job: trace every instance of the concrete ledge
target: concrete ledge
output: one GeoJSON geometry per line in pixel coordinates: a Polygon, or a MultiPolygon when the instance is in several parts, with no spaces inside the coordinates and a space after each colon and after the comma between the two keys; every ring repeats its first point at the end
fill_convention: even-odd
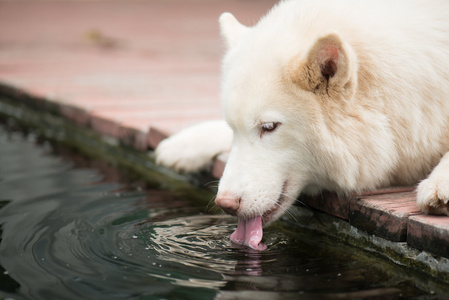
{"type": "Polygon", "coordinates": [[[147,151],[148,147],[148,137],[149,133],[147,132],[142,131],[132,127],[124,125],[122,125],[119,129],[119,138],[123,143],[123,144],[140,151],[147,151]]]}

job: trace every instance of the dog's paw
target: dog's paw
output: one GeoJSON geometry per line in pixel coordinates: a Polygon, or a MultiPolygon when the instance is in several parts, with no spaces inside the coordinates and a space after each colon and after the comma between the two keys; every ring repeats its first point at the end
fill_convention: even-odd
{"type": "Polygon", "coordinates": [[[196,172],[210,168],[212,163],[213,155],[204,151],[204,146],[199,144],[206,141],[198,141],[191,138],[189,134],[177,134],[161,142],[155,152],[157,164],[173,169],[179,172],[196,172]]]}
{"type": "Polygon", "coordinates": [[[445,176],[438,177],[432,176],[429,178],[424,180],[418,185],[417,192],[417,204],[421,211],[427,214],[443,215],[441,214],[449,215],[449,179],[445,176]]]}
{"type": "Polygon", "coordinates": [[[171,168],[181,172],[196,172],[209,169],[212,165],[213,159],[218,155],[229,150],[231,146],[233,136],[232,131],[224,121],[209,121],[188,128],[172,136],[161,142],[155,150],[156,160],[158,164],[171,168]]]}

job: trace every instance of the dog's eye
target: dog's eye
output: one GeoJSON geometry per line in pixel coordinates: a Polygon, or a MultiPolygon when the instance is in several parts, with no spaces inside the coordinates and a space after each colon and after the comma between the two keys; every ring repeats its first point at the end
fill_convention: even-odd
{"type": "Polygon", "coordinates": [[[277,128],[280,123],[278,122],[268,122],[266,123],[262,123],[261,126],[261,132],[262,134],[270,132],[272,132],[277,129],[277,128]]]}

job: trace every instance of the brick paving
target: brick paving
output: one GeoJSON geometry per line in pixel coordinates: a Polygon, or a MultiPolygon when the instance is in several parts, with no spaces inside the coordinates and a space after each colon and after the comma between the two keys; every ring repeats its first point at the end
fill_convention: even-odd
{"type": "MultiPolygon", "coordinates": [[[[81,126],[89,127],[100,133],[118,138],[124,143],[140,150],[152,149],[165,137],[187,126],[204,120],[220,118],[219,83],[220,59],[224,50],[219,37],[217,18],[222,12],[229,11],[235,14],[239,20],[248,25],[254,24],[276,1],[270,0],[239,0],[189,1],[150,1],[70,2],[26,1],[0,2],[0,92],[12,94],[10,87],[25,92],[33,97],[39,106],[48,101],[55,104],[62,115],[81,126]]],[[[413,187],[389,189],[345,197],[327,193],[314,197],[302,197],[301,201],[309,206],[346,220],[352,225],[370,233],[395,241],[406,242],[413,247],[449,258],[449,218],[445,216],[427,216],[420,213],[415,206],[416,195],[413,187]]],[[[224,155],[214,166],[213,175],[220,178],[226,159],[224,155]]]]}

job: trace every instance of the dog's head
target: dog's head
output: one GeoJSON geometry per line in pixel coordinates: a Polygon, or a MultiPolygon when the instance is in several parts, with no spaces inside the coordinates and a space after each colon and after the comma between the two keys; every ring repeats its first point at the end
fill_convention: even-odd
{"type": "Polygon", "coordinates": [[[351,107],[357,87],[357,58],[350,46],[335,32],[315,33],[311,30],[305,34],[294,29],[287,32],[281,27],[262,21],[255,27],[247,27],[241,24],[229,13],[224,13],[220,18],[221,31],[229,50],[223,61],[222,96],[226,119],[235,134],[232,149],[220,184],[216,202],[223,210],[242,219],[250,219],[261,215],[265,224],[276,219],[286,211],[302,191],[318,191],[324,188],[337,190],[342,186],[350,188],[355,186],[359,170],[358,161],[350,148],[339,136],[350,135],[355,128],[354,120],[344,121],[344,116],[351,113],[351,107]]]}

